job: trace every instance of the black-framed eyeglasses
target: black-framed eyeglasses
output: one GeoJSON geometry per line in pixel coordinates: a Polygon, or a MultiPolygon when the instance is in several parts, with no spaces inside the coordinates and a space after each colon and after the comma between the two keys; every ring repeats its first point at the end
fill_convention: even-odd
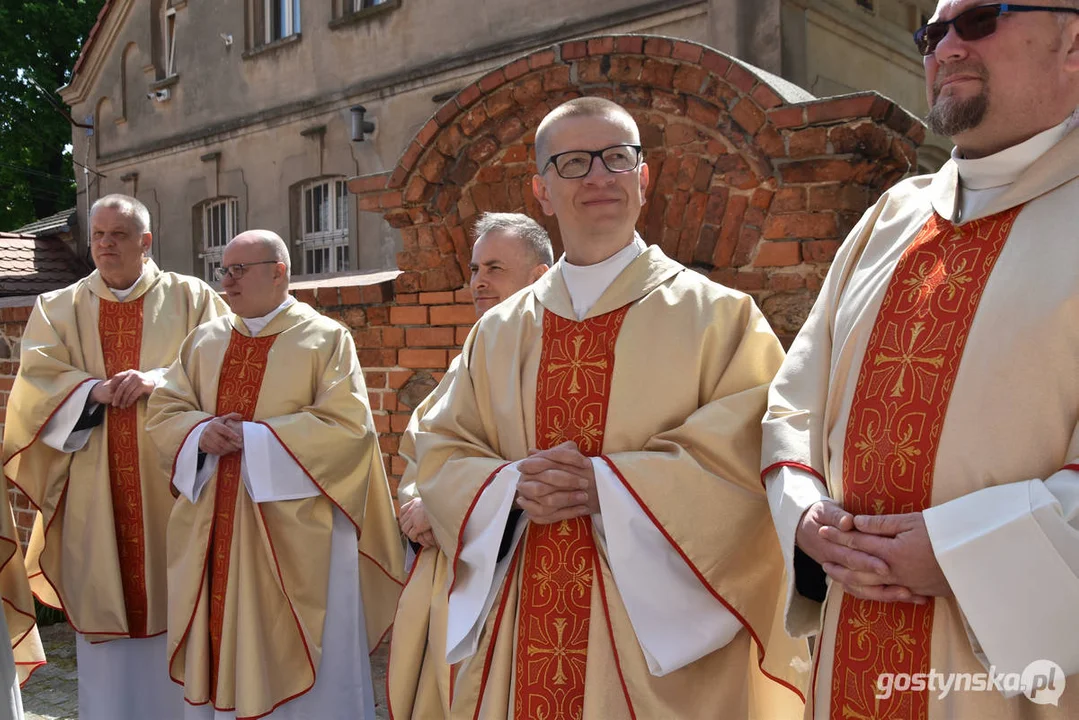
{"type": "Polygon", "coordinates": [[[226,275],[230,275],[234,280],[238,280],[242,278],[248,268],[258,265],[269,264],[276,264],[281,261],[275,260],[269,260],[255,262],[235,264],[219,267],[214,270],[214,275],[217,281],[222,281],[226,275]]]}
{"type": "Polygon", "coordinates": [[[924,25],[914,33],[914,41],[921,55],[927,56],[933,53],[939,44],[947,36],[950,25],[954,27],[959,38],[965,41],[976,41],[996,33],[999,17],[1004,14],[1023,12],[1051,12],[1079,14],[1079,8],[1013,4],[1002,3],[979,6],[966,10],[950,20],[933,22],[924,25]]]}
{"type": "Polygon", "coordinates": [[[595,159],[599,158],[608,171],[612,173],[625,173],[636,169],[640,165],[642,146],[630,144],[618,144],[597,151],[581,150],[571,150],[550,156],[541,173],[545,172],[553,164],[558,175],[565,179],[578,179],[587,176],[591,171],[595,159]]]}

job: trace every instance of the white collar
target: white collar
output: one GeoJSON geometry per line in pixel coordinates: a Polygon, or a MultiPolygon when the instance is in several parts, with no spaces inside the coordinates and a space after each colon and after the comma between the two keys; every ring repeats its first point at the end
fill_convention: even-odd
{"type": "Polygon", "coordinates": [[[596,264],[585,266],[574,265],[566,260],[565,255],[561,258],[561,271],[572,301],[574,311],[578,320],[583,319],[619,274],[648,248],[639,234],[634,233],[633,241],[610,257],[596,264]]]}
{"type": "Polygon", "coordinates": [[[251,335],[254,336],[259,334],[279,313],[297,301],[291,294],[285,301],[269,313],[263,316],[255,318],[243,318],[244,323],[251,335]]]}
{"type": "Polygon", "coordinates": [[[984,190],[1008,185],[1012,183],[1034,162],[1062,140],[1079,122],[1079,110],[1063,122],[1036,135],[1023,142],[983,158],[967,159],[960,157],[957,149],[953,148],[952,157],[958,168],[961,186],[968,190],[984,190]]]}
{"type": "Polygon", "coordinates": [[[134,290],[141,280],[146,269],[144,269],[134,283],[129,287],[125,289],[121,289],[109,288],[113,294],[120,302],[124,302],[127,298],[134,290]]]}

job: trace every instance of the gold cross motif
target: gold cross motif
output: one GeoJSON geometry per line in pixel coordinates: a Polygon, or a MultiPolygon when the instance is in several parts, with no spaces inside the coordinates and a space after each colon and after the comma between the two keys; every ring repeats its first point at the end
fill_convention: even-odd
{"type": "Polygon", "coordinates": [[[573,355],[563,362],[551,362],[548,368],[548,372],[561,374],[565,371],[570,371],[570,382],[567,392],[572,396],[580,393],[579,373],[589,373],[591,369],[603,370],[607,368],[607,359],[591,360],[582,355],[582,349],[585,339],[583,335],[575,335],[572,341],[573,347],[573,355]]]}
{"type": "Polygon", "coordinates": [[[910,339],[905,349],[898,347],[898,342],[893,349],[897,354],[887,354],[879,351],[873,359],[874,366],[879,366],[887,364],[898,364],[898,375],[891,392],[891,397],[903,397],[906,393],[905,381],[908,370],[913,374],[917,374],[918,365],[941,369],[944,360],[942,355],[928,356],[917,354],[920,350],[924,350],[924,344],[919,348],[919,339],[925,328],[925,322],[913,322],[910,339]]]}
{"type": "Polygon", "coordinates": [[[107,329],[105,333],[106,339],[115,344],[115,349],[122,350],[129,342],[134,343],[136,338],[136,328],[137,322],[133,322],[129,328],[125,317],[118,317],[116,320],[116,327],[113,329],[107,329]]]}
{"type": "Polygon", "coordinates": [[[573,656],[584,658],[587,654],[587,648],[567,648],[565,644],[565,630],[568,624],[567,619],[561,617],[554,620],[554,625],[557,636],[549,649],[530,645],[528,649],[529,656],[538,655],[548,658],[548,662],[552,661],[556,662],[556,670],[553,681],[555,685],[565,685],[568,678],[565,672],[564,662],[573,662],[573,656]]]}
{"type": "Polygon", "coordinates": [[[244,348],[243,357],[236,357],[230,364],[228,369],[230,372],[239,368],[238,379],[243,380],[247,379],[249,371],[255,372],[261,369],[261,358],[254,358],[253,356],[255,349],[251,347],[244,348]]]}

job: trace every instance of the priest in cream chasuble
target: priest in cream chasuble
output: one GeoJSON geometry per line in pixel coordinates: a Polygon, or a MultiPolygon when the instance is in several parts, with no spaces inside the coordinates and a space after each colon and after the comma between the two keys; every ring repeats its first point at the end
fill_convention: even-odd
{"type": "Polygon", "coordinates": [[[533,186],[545,212],[556,214],[567,253],[541,280],[489,311],[471,333],[450,386],[418,424],[416,480],[438,542],[451,561],[447,615],[447,660],[453,664],[451,718],[528,718],[788,717],[801,714],[806,655],[804,644],[790,641],[778,625],[782,564],[755,463],[766,388],[784,353],[751,298],[710,282],[645,245],[634,231],[648,177],[635,122],[624,109],[606,100],[586,98],[563,104],[547,117],[536,134],[540,171],[533,186]]]}
{"type": "MultiPolygon", "coordinates": [[[[399,519],[402,531],[419,549],[400,600],[393,629],[387,675],[388,702],[391,715],[398,720],[443,717],[449,716],[450,667],[445,658],[448,559],[434,540],[426,510],[416,488],[415,438],[419,422],[445,393],[460,367],[459,355],[453,361],[439,385],[416,407],[402,436],[398,452],[407,464],[398,493],[401,509],[399,519]]],[[[483,213],[473,229],[476,240],[472,248],[470,287],[478,317],[505,299],[525,288],[545,273],[554,262],[551,244],[546,230],[528,216],[518,213],[483,213]]]]}
{"type": "Polygon", "coordinates": [[[77,633],[80,718],[111,720],[180,717],[183,706],[176,688],[169,682],[164,662],[166,618],[165,529],[172,500],[158,454],[144,431],[147,398],[191,329],[227,310],[213,288],[197,279],[160,271],[146,255],[152,243],[147,209],[133,198],[111,194],[96,202],[91,213],[91,251],[98,269],[87,278],[38,299],[23,336],[20,367],[9,399],[3,449],[5,477],[25,492],[38,512],[26,559],[32,590],[43,603],[63,609],[77,633]]]}
{"type": "Polygon", "coordinates": [[[180,492],[168,525],[169,588],[168,662],[172,680],[183,685],[187,720],[247,718],[350,720],[375,718],[369,656],[389,631],[403,579],[403,550],[354,343],[348,328],[288,296],[288,250],[278,235],[253,230],[235,237],[225,249],[222,284],[234,313],[201,326],[188,337],[162,385],[151,398],[148,431],[172,467],[172,483],[180,492]]]}
{"type": "Polygon", "coordinates": [[[921,39],[929,77],[931,127],[952,136],[958,147],[937,174],[904,181],[884,194],[852,231],[834,263],[818,299],[772,387],[764,427],[763,472],[789,574],[786,626],[797,637],[819,632],[807,718],[1064,718],[1079,715],[1079,397],[1079,212],[1079,17],[1054,17],[1052,10],[999,18],[993,33],[977,42],[950,33],[948,24],[967,4],[943,2],[921,39]],[[810,581],[823,569],[832,580],[826,588],[810,581]]]}

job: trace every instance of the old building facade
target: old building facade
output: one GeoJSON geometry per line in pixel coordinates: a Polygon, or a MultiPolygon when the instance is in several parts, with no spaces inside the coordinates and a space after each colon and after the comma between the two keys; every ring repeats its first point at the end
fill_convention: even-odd
{"type": "MultiPolygon", "coordinates": [[[[377,213],[364,212],[346,188],[348,178],[392,169],[414,136],[447,98],[497,67],[552,43],[609,33],[644,33],[684,39],[724,51],[822,96],[874,89],[919,115],[924,109],[920,61],[909,34],[932,10],[932,0],[591,0],[448,2],[444,0],[225,0],[195,4],[182,0],[108,0],[79,60],[70,85],[61,91],[76,118],[94,129],[73,128],[74,157],[97,172],[76,169],[81,217],[93,200],[108,192],[126,192],[146,201],[154,217],[155,256],[164,267],[209,278],[225,243],[236,231],[260,226],[275,230],[290,242],[296,275],[328,275],[394,268],[403,240],[377,213]],[[352,107],[362,106],[374,128],[361,142],[352,141],[352,107]]],[[[945,145],[930,138],[918,162],[929,169],[943,162],[945,145]]]]}

